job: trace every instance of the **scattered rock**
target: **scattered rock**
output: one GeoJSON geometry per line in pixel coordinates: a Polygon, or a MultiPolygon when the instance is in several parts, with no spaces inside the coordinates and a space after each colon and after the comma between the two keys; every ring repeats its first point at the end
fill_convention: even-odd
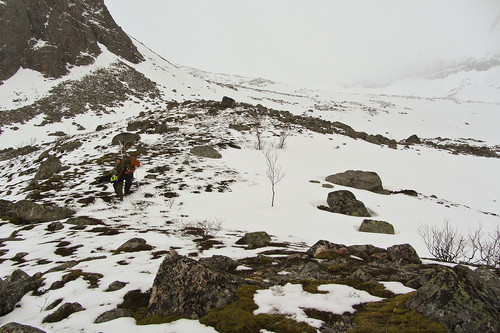
{"type": "Polygon", "coordinates": [[[26,200],[21,200],[11,206],[11,212],[13,216],[18,218],[28,223],[47,222],[55,221],[69,217],[75,214],[75,211],[69,208],[36,204],[30,201],[26,200]]]}
{"type": "Polygon", "coordinates": [[[418,192],[414,191],[416,190],[411,190],[405,189],[407,190],[402,190],[391,192],[394,194],[404,194],[409,196],[418,197],[418,192]]]}
{"type": "Polygon", "coordinates": [[[184,256],[180,256],[173,250],[163,261],[158,271],[153,284],[149,306],[144,315],[145,318],[156,315],[162,316],[173,315],[179,315],[186,318],[198,318],[206,314],[210,309],[217,308],[219,309],[236,300],[235,291],[240,284],[238,280],[230,274],[210,268],[197,261],[184,256]]]}
{"type": "Polygon", "coordinates": [[[421,261],[417,253],[413,247],[409,244],[403,244],[399,245],[395,245],[388,248],[387,250],[390,260],[402,263],[411,264],[421,264],[421,261]]]}
{"type": "Polygon", "coordinates": [[[236,244],[241,245],[248,245],[248,248],[256,248],[268,246],[271,241],[271,237],[266,232],[262,231],[260,232],[255,232],[247,233],[241,238],[236,242],[236,244]]]}
{"type": "Polygon", "coordinates": [[[345,190],[338,190],[340,191],[329,192],[327,199],[328,207],[325,209],[331,212],[336,213],[353,216],[367,217],[371,216],[365,206],[361,201],[357,200],[355,196],[352,192],[345,190]]]}
{"type": "Polygon", "coordinates": [[[10,323],[4,325],[4,326],[0,327],[0,332],[3,333],[46,333],[46,331],[27,325],[23,325],[15,322],[10,322],[10,323]]]}
{"type": "Polygon", "coordinates": [[[473,271],[465,266],[457,265],[452,269],[448,269],[434,277],[407,300],[406,305],[410,308],[418,311],[428,317],[440,322],[451,332],[475,332],[496,333],[500,331],[500,289],[500,280],[490,272],[484,270],[480,271],[473,271]]]}
{"type": "Polygon", "coordinates": [[[10,276],[3,281],[0,278],[0,317],[11,312],[24,295],[30,291],[36,290],[42,283],[40,277],[36,274],[31,277],[23,271],[18,269],[13,272],[10,276]]]}
{"type": "Polygon", "coordinates": [[[222,155],[213,148],[209,146],[196,146],[190,150],[190,153],[197,156],[216,159],[222,158],[222,155]]]}
{"type": "Polygon", "coordinates": [[[69,317],[71,314],[85,310],[82,305],[76,302],[74,303],[66,303],[62,305],[53,313],[44,318],[42,322],[45,323],[50,323],[59,322],[69,317]]]}
{"type": "Polygon", "coordinates": [[[130,310],[118,308],[105,312],[99,316],[98,317],[94,322],[95,324],[102,323],[112,321],[112,320],[124,317],[132,317],[132,314],[130,310]]]}
{"type": "Polygon", "coordinates": [[[125,132],[126,133],[121,133],[113,137],[112,141],[112,145],[127,144],[134,143],[138,141],[140,141],[140,135],[135,133],[131,133],[125,132]]]}
{"type": "Polygon", "coordinates": [[[35,175],[35,179],[37,180],[48,179],[62,170],[62,163],[57,157],[50,155],[46,160],[42,162],[36,174],[35,175]]]}
{"type": "Polygon", "coordinates": [[[380,193],[384,191],[381,180],[377,173],[357,170],[349,170],[342,173],[338,173],[333,175],[328,176],[325,180],[331,183],[344,186],[371,191],[373,192],[380,193]]]}
{"type": "Polygon", "coordinates": [[[127,252],[131,252],[148,251],[154,248],[151,245],[147,244],[146,240],[145,240],[141,238],[133,238],[122,244],[117,250],[116,248],[115,253],[127,252]]]}
{"type": "Polygon", "coordinates": [[[365,219],[360,226],[359,231],[364,232],[379,233],[390,234],[394,234],[394,227],[390,223],[383,221],[379,221],[375,220],[365,219]]]}

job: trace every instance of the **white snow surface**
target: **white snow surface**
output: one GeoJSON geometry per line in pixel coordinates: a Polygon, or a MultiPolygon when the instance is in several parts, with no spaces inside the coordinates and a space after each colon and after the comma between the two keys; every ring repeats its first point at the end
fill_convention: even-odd
{"type": "MultiPolygon", "coordinates": [[[[18,241],[4,241],[7,252],[0,257],[0,277],[5,278],[18,268],[31,275],[51,269],[68,260],[95,259],[79,263],[74,269],[103,274],[97,289],[90,289],[82,278],[69,282],[64,288],[48,291],[42,297],[26,294],[14,311],[0,318],[0,326],[13,321],[34,326],[50,332],[215,332],[195,320],[180,320],[169,324],[142,326],[138,329],[133,319],[123,318],[100,324],[93,323],[98,316],[121,303],[126,292],[136,289],[150,290],[162,258],[153,259],[150,252],[112,254],[114,250],[133,237],[143,238],[158,251],[174,248],[183,255],[199,251],[193,239],[178,232],[182,224],[206,219],[222,221],[222,229],[215,237],[225,245],[200,252],[200,258],[216,254],[239,258],[257,255],[260,249],[246,250],[234,244],[245,232],[265,230],[277,241],[290,243],[291,248],[305,250],[321,239],[346,245],[369,244],[385,248],[397,244],[410,243],[421,257],[430,256],[417,230],[420,223],[439,227],[446,219],[459,231],[465,233],[481,224],[485,233],[500,227],[500,159],[460,155],[419,145],[394,149],[335,134],[328,135],[295,130],[287,141],[286,148],[279,151],[279,164],[286,175],[277,185],[276,204],[271,208],[271,190],[262,151],[254,150],[254,134],[228,131],[228,120],[222,117],[212,121],[206,117],[207,126],[221,133],[228,132],[241,147],[221,149],[222,159],[212,160],[195,157],[185,151],[179,160],[156,159],[151,165],[143,164],[136,173],[136,182],[142,184],[122,202],[109,204],[99,200],[88,206],[71,204],[79,216],[98,218],[120,229],[121,233],[113,236],[97,236],[93,233],[66,228],[54,233],[47,232],[45,223],[22,229],[10,223],[0,223],[0,234],[5,238],[17,231],[18,241]],[[348,169],[374,171],[380,175],[385,188],[390,190],[415,189],[420,196],[384,195],[349,188],[368,208],[374,218],[392,223],[397,233],[390,235],[358,232],[362,218],[329,213],[318,209],[332,190],[323,186],[325,177],[348,169]],[[184,179],[188,189],[179,192],[180,196],[171,201],[160,195],[154,184],[145,182],[146,170],[172,162],[169,173],[184,179]],[[184,175],[178,170],[184,160],[201,169],[199,176],[236,180],[225,193],[194,191],[202,180],[184,175]],[[59,298],[67,302],[79,302],[85,309],[58,323],[41,323],[49,313],[44,307],[59,298]],[[57,244],[63,240],[81,246],[69,258],[56,255],[57,244]],[[104,291],[115,280],[126,282],[126,287],[113,293],[104,291]],[[21,264],[11,260],[18,252],[28,252],[21,264]]],[[[459,73],[446,78],[447,85],[460,88],[457,94],[442,91],[426,92],[429,86],[422,81],[405,81],[391,93],[361,92],[327,92],[272,85],[273,91],[261,85],[257,89],[237,78],[238,86],[230,88],[226,79],[218,85],[216,77],[196,77],[179,69],[140,44],[135,43],[148,60],[138,65],[129,64],[159,84],[166,100],[219,100],[226,95],[243,102],[345,123],[357,130],[401,140],[415,134],[424,138],[441,137],[477,145],[500,146],[499,66],[484,72],[459,73]],[[492,80],[487,91],[478,86],[464,86],[468,76],[491,75],[492,80]]],[[[0,136],[0,148],[20,147],[28,143],[57,145],[47,133],[62,129],[74,138],[89,140],[77,150],[62,156],[62,162],[75,170],[82,161],[93,164],[93,159],[117,150],[109,145],[112,136],[124,130],[127,123],[147,106],[154,110],[162,110],[163,105],[147,105],[130,100],[109,117],[98,118],[89,114],[45,127],[35,127],[42,119],[36,118],[26,123],[7,127],[0,136]],[[100,134],[93,131],[96,125],[114,122],[100,134]],[[79,133],[72,123],[73,119],[88,130],[79,133]]],[[[287,314],[316,326],[321,323],[304,316],[301,307],[311,307],[341,313],[352,310],[352,305],[380,299],[346,286],[326,285],[321,287],[327,294],[312,295],[305,293],[300,286],[290,284],[259,292],[255,297],[260,312],[277,312],[287,314]]],[[[0,87],[1,111],[28,105],[46,94],[57,82],[80,77],[88,72],[121,60],[104,49],[94,65],[84,68],[75,67],[67,77],[55,80],[47,79],[34,71],[22,69],[0,87]]],[[[35,164],[39,152],[24,156],[15,166],[12,161],[0,161],[0,178],[5,188],[0,198],[14,201],[24,199],[26,187],[34,175],[21,173],[35,164]],[[8,181],[6,175],[14,170],[16,175],[8,181]]],[[[88,184],[100,171],[96,169],[79,182],[57,194],[61,205],[76,192],[102,191],[88,184]]],[[[68,272],[46,273],[44,291],[68,272]]],[[[167,144],[162,135],[142,135],[141,141],[151,144],[167,144]]],[[[404,293],[412,291],[393,283],[384,283],[389,290],[404,293]]],[[[263,134],[268,147],[278,139],[270,129],[263,134]]],[[[181,131],[196,131],[199,123],[182,124],[181,131]]],[[[348,189],[335,185],[334,190],[348,189]]],[[[181,107],[176,112],[188,112],[181,107]]]]}

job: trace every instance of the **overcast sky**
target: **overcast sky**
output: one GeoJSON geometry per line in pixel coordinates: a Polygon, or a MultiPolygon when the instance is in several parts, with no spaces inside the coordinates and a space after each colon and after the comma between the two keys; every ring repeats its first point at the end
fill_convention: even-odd
{"type": "Polygon", "coordinates": [[[272,0],[105,0],[106,5],[117,23],[129,34],[171,62],[214,72],[266,78],[308,87],[327,86],[336,83],[366,83],[378,85],[394,79],[421,74],[438,68],[444,64],[457,62],[472,57],[477,58],[500,53],[500,0],[272,0]]]}

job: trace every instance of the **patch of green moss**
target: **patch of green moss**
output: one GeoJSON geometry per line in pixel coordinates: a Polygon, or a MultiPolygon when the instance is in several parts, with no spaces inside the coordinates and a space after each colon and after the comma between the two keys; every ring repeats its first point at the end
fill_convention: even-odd
{"type": "Polygon", "coordinates": [[[257,333],[264,329],[279,333],[288,333],[317,332],[314,328],[302,322],[297,322],[282,315],[261,314],[255,315],[252,312],[258,308],[254,302],[253,297],[259,287],[251,285],[244,285],[235,292],[238,300],[228,305],[222,309],[213,309],[205,316],[199,320],[202,324],[214,327],[219,332],[225,333],[252,332],[257,333]]]}
{"type": "Polygon", "coordinates": [[[128,291],[124,298],[123,302],[116,307],[126,309],[130,311],[138,324],[143,321],[146,322],[149,318],[142,318],[144,313],[149,305],[150,292],[143,292],[139,289],[128,291]]]}
{"type": "Polygon", "coordinates": [[[354,315],[354,322],[357,328],[346,331],[349,333],[378,333],[423,332],[432,332],[434,333],[447,332],[445,328],[440,324],[423,316],[419,312],[406,308],[405,303],[408,298],[411,294],[406,294],[390,298],[380,302],[368,303],[356,306],[357,311],[354,315]]]}
{"type": "Polygon", "coordinates": [[[353,279],[346,278],[339,280],[335,281],[335,283],[340,284],[344,284],[352,287],[356,289],[365,291],[374,296],[385,298],[395,297],[394,293],[386,289],[382,284],[372,281],[360,281],[353,279]]]}

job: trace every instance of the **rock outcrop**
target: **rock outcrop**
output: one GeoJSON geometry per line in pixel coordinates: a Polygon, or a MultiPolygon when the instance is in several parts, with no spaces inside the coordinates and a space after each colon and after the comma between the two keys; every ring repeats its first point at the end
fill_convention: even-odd
{"type": "Polygon", "coordinates": [[[154,281],[150,299],[149,306],[143,317],[148,317],[156,315],[164,316],[169,315],[179,315],[186,318],[198,318],[206,314],[210,309],[217,308],[221,308],[230,303],[236,300],[235,291],[240,284],[237,278],[227,273],[205,265],[197,261],[178,254],[173,250],[164,260],[160,266],[154,281]]]}
{"type": "Polygon", "coordinates": [[[1,327],[0,328],[0,332],[5,333],[46,333],[46,331],[27,325],[20,324],[15,322],[11,322],[7,324],[6,324],[1,327]]]}
{"type": "Polygon", "coordinates": [[[473,271],[467,267],[458,265],[437,275],[409,298],[406,304],[409,308],[416,310],[442,324],[451,332],[475,332],[496,333],[500,331],[500,280],[488,270],[481,270],[473,271]]]}
{"type": "Polygon", "coordinates": [[[103,44],[110,51],[134,63],[138,63],[145,60],[128,36],[115,22],[108,11],[103,0],[83,0],[79,1],[65,0],[7,0],[0,3],[0,22],[0,45],[4,46],[0,50],[0,81],[7,79],[14,74],[21,67],[35,70],[52,77],[60,77],[68,72],[68,68],[72,66],[87,65],[93,63],[96,56],[102,52],[98,44],[103,44]]]}

